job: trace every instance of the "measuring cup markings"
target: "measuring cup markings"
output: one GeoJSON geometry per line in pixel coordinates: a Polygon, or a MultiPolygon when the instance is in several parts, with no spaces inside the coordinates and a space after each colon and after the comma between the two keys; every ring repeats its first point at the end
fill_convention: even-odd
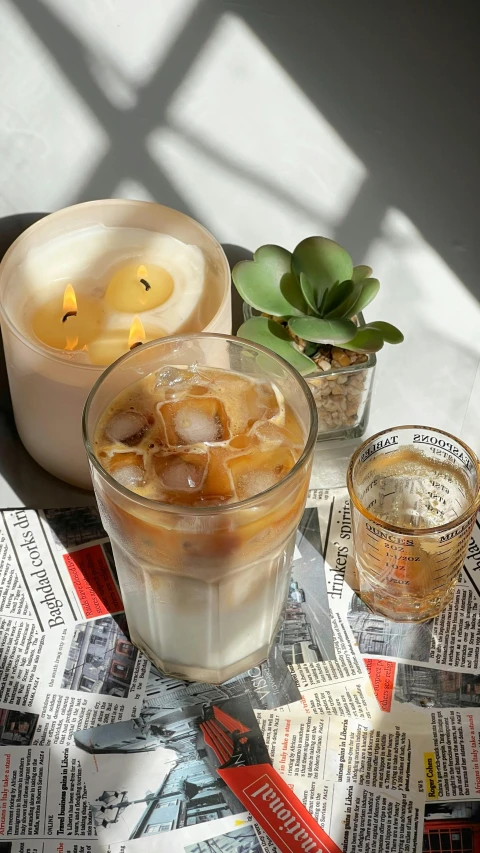
{"type": "Polygon", "coordinates": [[[369,446],[360,457],[360,462],[363,462],[381,450],[384,450],[384,448],[394,445],[398,445],[398,435],[392,435],[376,442],[369,446]]]}

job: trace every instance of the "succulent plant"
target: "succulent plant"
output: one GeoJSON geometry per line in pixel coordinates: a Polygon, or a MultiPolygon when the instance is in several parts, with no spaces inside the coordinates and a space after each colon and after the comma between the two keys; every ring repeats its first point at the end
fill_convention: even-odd
{"type": "Polygon", "coordinates": [[[321,345],[331,345],[356,352],[369,354],[380,350],[385,342],[394,344],[403,342],[403,334],[394,326],[384,321],[375,321],[359,327],[355,320],[359,314],[377,295],[380,285],[378,279],[372,277],[372,268],[362,265],[354,267],[347,251],[334,241],[324,237],[312,236],[301,241],[292,253],[277,245],[263,245],[255,252],[252,261],[241,261],[235,265],[231,276],[242,299],[263,315],[249,318],[239,329],[236,335],[266,346],[285,358],[301,373],[306,375],[316,370],[316,365],[312,358],[321,345]]]}

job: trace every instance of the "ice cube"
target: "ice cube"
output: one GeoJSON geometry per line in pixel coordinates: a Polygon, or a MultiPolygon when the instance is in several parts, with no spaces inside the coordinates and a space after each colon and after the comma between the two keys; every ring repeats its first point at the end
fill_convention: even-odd
{"type": "Polygon", "coordinates": [[[284,447],[279,447],[268,451],[255,452],[233,458],[229,461],[229,465],[234,483],[237,497],[242,500],[252,497],[270,488],[284,478],[294,465],[295,460],[291,451],[284,447]]]}
{"type": "Polygon", "coordinates": [[[259,441],[267,443],[271,445],[285,445],[296,448],[303,447],[304,443],[304,439],[299,425],[297,421],[287,413],[287,418],[283,427],[269,420],[257,422],[252,428],[251,435],[256,436],[259,441]]]}
{"type": "Polygon", "coordinates": [[[221,439],[221,425],[216,417],[191,407],[187,406],[177,413],[174,419],[174,423],[177,435],[183,444],[195,444],[201,442],[213,442],[221,439]]]}
{"type": "Polygon", "coordinates": [[[208,466],[206,475],[201,492],[201,502],[211,504],[220,504],[234,497],[234,493],[231,475],[227,466],[227,462],[230,456],[230,450],[227,446],[217,445],[209,448],[208,455],[208,466]]]}
{"type": "Polygon", "coordinates": [[[230,430],[233,435],[242,434],[248,430],[258,421],[270,418],[279,413],[279,408],[275,394],[271,386],[261,383],[254,382],[246,377],[240,377],[234,374],[231,379],[227,373],[225,377],[219,377],[215,382],[215,391],[221,399],[227,401],[227,409],[230,420],[230,430]]]}
{"type": "Polygon", "coordinates": [[[204,479],[207,466],[208,458],[206,452],[185,454],[157,454],[154,458],[154,468],[161,485],[166,491],[187,492],[197,491],[201,486],[204,479]]]}
{"type": "Polygon", "coordinates": [[[222,403],[214,398],[200,397],[196,399],[160,404],[159,410],[165,426],[167,441],[172,446],[182,446],[208,442],[217,442],[229,438],[226,415],[222,403]]]}
{"type": "Polygon", "coordinates": [[[143,484],[144,482],[144,472],[138,467],[134,465],[128,465],[117,469],[113,474],[114,478],[122,485],[126,488],[135,491],[135,488],[143,484]]]}
{"type": "Polygon", "coordinates": [[[288,435],[286,431],[283,427],[279,427],[275,424],[268,420],[257,422],[252,429],[252,433],[262,442],[268,443],[271,445],[281,445],[287,443],[288,439],[288,435]]]}
{"type": "Polygon", "coordinates": [[[120,442],[129,446],[133,446],[139,443],[148,429],[149,425],[147,418],[143,414],[130,410],[115,413],[108,422],[105,429],[108,437],[113,441],[120,442]]]}
{"type": "Polygon", "coordinates": [[[121,485],[134,491],[140,486],[144,484],[145,478],[144,460],[142,454],[131,452],[113,454],[108,463],[108,469],[110,473],[121,485]]]}
{"type": "Polygon", "coordinates": [[[180,368],[172,366],[166,366],[157,372],[156,376],[155,389],[165,400],[172,399],[181,399],[189,395],[201,395],[209,391],[202,383],[201,377],[197,373],[195,369],[180,368]]]}
{"type": "Polygon", "coordinates": [[[231,449],[236,450],[250,450],[259,444],[258,438],[256,434],[242,434],[236,436],[230,440],[229,445],[231,449]]]}

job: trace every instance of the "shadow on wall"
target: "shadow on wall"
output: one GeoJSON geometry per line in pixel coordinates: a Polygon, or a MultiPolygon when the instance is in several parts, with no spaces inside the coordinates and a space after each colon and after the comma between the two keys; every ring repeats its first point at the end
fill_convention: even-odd
{"type": "MultiPolygon", "coordinates": [[[[219,11],[216,3],[200,2],[187,21],[166,57],[152,77],[142,89],[135,108],[125,111],[117,108],[100,89],[92,74],[85,49],[77,38],[60,19],[42,3],[31,3],[27,0],[18,0],[16,7],[51,54],[66,77],[79,93],[110,140],[110,148],[85,185],[70,202],[72,204],[97,198],[109,198],[121,180],[127,178],[137,181],[145,186],[156,201],[179,210],[190,215],[194,215],[168,178],[153,161],[145,145],[147,135],[162,123],[170,100],[210,35],[218,19],[219,11]]],[[[110,69],[121,78],[122,72],[120,66],[110,69]]]]}
{"type": "MultiPolygon", "coordinates": [[[[44,4],[18,0],[16,5],[112,140],[109,151],[72,202],[110,196],[121,179],[130,178],[141,182],[156,200],[192,214],[166,174],[159,169],[144,145],[147,134],[166,121],[167,106],[224,12],[230,12],[246,22],[365,165],[369,175],[335,236],[356,257],[361,257],[377,233],[387,208],[400,208],[474,295],[480,297],[478,227],[476,188],[480,185],[480,117],[475,89],[479,78],[478,27],[475,20],[476,0],[463,0],[460,14],[449,0],[439,0],[434,4],[419,4],[412,0],[328,3],[305,0],[298,6],[287,0],[258,0],[254,3],[223,2],[219,0],[200,0],[157,71],[141,91],[137,105],[129,111],[118,110],[100,90],[89,69],[84,48],[73,33],[44,4]]],[[[269,183],[268,189],[281,203],[286,200],[280,177],[277,188],[269,183]]],[[[242,178],[265,187],[265,181],[243,169],[242,178]]]]}
{"type": "Polygon", "coordinates": [[[259,0],[254,4],[225,4],[242,17],[366,166],[369,176],[335,237],[359,258],[377,233],[386,208],[393,207],[402,210],[474,295],[480,297],[478,228],[479,224],[477,191],[480,184],[480,111],[478,107],[478,82],[480,76],[478,3],[474,0],[463,0],[460,15],[456,6],[447,0],[424,4],[410,0],[328,3],[306,0],[297,6],[288,0],[259,0]]]}

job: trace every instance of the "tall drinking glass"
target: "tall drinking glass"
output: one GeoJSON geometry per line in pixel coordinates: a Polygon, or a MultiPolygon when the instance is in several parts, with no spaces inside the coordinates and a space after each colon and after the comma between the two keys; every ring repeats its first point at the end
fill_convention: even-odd
{"type": "Polygon", "coordinates": [[[352,505],[353,535],[361,598],[375,611],[394,621],[419,622],[434,618],[450,603],[465,557],[468,544],[480,502],[479,464],[474,452],[456,437],[437,429],[420,426],[400,426],[383,431],[366,440],[352,457],[347,476],[347,483],[352,505]]]}
{"type": "Polygon", "coordinates": [[[266,659],[287,598],[291,563],[297,529],[305,504],[317,431],[317,416],[313,398],[304,380],[281,358],[262,347],[231,337],[207,334],[166,338],[135,349],[108,368],[93,388],[84,410],[83,431],[96,496],[105,528],[110,537],[132,641],[164,672],[189,680],[220,683],[266,659]],[[303,438],[296,462],[284,478],[271,487],[260,478],[259,494],[231,503],[187,506],[153,500],[128,489],[110,475],[95,452],[95,433],[99,421],[118,395],[143,378],[167,368],[180,369],[194,365],[196,369],[220,369],[272,384],[296,417],[303,438]]]}

